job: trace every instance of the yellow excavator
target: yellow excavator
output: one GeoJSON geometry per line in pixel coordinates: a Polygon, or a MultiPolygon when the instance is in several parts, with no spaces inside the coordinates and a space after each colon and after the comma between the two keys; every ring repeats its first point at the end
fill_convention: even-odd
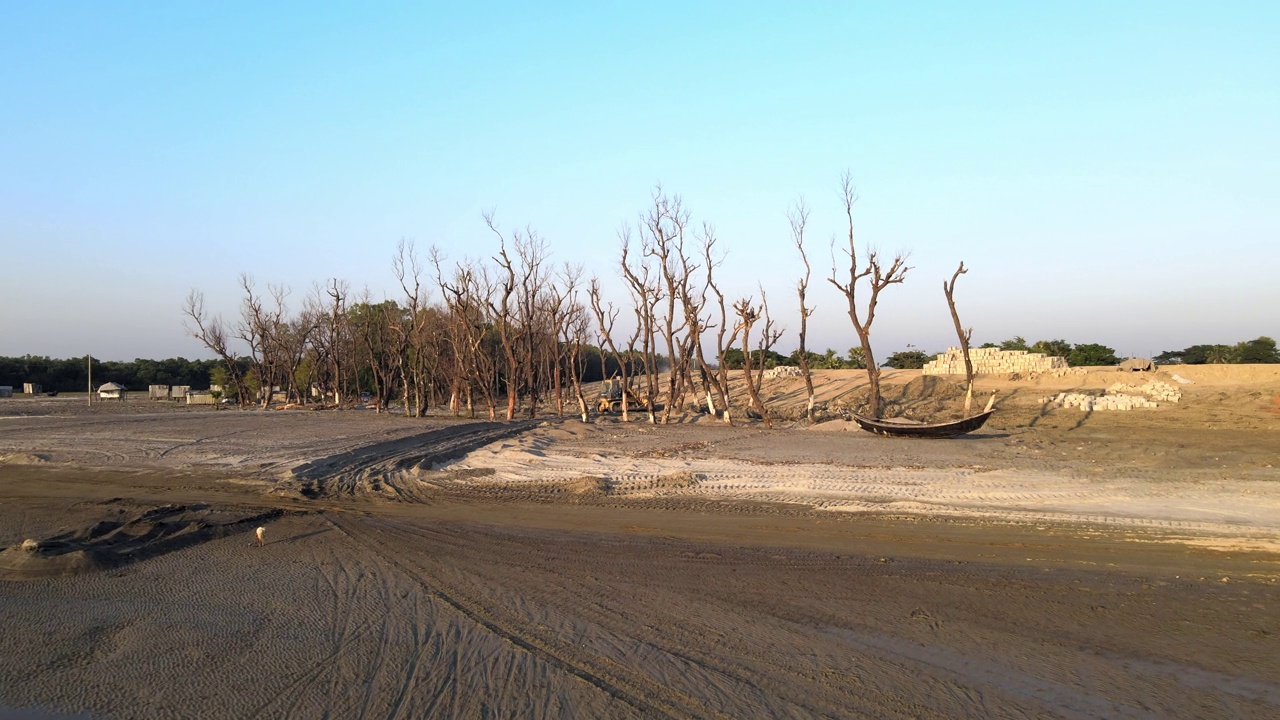
{"type": "Polygon", "coordinates": [[[622,413],[624,401],[628,412],[637,411],[646,411],[651,409],[651,402],[647,399],[636,395],[629,387],[625,387],[619,378],[604,380],[602,389],[597,402],[597,412],[602,414],[609,413],[622,413]]]}

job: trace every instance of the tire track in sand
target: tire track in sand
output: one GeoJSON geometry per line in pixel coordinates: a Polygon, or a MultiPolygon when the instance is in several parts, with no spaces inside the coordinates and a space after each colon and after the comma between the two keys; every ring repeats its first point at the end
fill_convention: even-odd
{"type": "MultiPolygon", "coordinates": [[[[422,576],[423,570],[410,565],[393,550],[385,539],[377,537],[375,532],[356,530],[354,526],[336,517],[325,516],[326,520],[341,532],[364,547],[373,550],[385,561],[419,583],[429,596],[440,601],[485,630],[547,664],[580,680],[635,709],[644,717],[681,718],[713,717],[731,720],[732,716],[712,711],[692,698],[678,697],[670,690],[637,676],[625,677],[623,668],[615,666],[613,670],[582,662],[544,639],[507,623],[478,603],[474,603],[460,595],[429,584],[422,576]]],[[[369,518],[368,522],[378,524],[378,532],[392,537],[404,537],[411,534],[386,522],[369,518]]]]}

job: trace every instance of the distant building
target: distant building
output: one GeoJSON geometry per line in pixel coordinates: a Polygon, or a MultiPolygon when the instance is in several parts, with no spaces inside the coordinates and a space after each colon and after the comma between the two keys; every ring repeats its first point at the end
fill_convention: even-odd
{"type": "Polygon", "coordinates": [[[99,387],[98,392],[101,399],[123,399],[126,392],[126,388],[118,383],[113,382],[109,382],[99,387]]]}

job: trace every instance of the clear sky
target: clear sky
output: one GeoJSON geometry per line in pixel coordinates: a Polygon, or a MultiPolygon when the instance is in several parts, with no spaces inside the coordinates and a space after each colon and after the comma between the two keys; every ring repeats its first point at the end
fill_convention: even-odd
{"type": "Polygon", "coordinates": [[[721,283],[731,297],[768,291],[774,315],[791,330],[778,346],[786,352],[795,345],[794,283],[802,268],[790,242],[785,211],[800,196],[811,206],[810,249],[815,271],[810,345],[844,350],[856,343],[839,294],[828,285],[831,235],[841,231],[839,176],[848,168],[858,187],[857,236],[888,254],[909,250],[914,271],[884,294],[872,338],[880,356],[913,346],[936,352],[955,342],[940,285],[961,259],[972,269],[956,290],[962,317],[979,342],[1013,337],[1104,343],[1129,356],[1280,333],[1280,2],[1247,2],[424,3],[43,3],[0,0],[0,356],[207,357],[182,328],[182,299],[197,287],[217,313],[235,315],[237,274],[290,287],[299,302],[312,283],[336,276],[379,297],[392,296],[391,258],[400,239],[442,247],[452,258],[487,255],[495,248],[480,213],[493,208],[504,227],[532,227],[547,239],[557,261],[583,262],[589,272],[613,279],[620,226],[635,222],[656,183],[682,196],[696,223],[713,223],[727,252],[721,283]]]}

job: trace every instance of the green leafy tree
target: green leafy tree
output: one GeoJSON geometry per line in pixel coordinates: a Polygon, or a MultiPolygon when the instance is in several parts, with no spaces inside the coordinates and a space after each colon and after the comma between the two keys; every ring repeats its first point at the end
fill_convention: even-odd
{"type": "Polygon", "coordinates": [[[891,354],[882,366],[897,369],[921,369],[929,360],[931,356],[922,351],[916,350],[909,350],[891,354]]]}
{"type": "Polygon", "coordinates": [[[823,354],[817,366],[823,369],[839,369],[845,367],[842,359],[837,356],[835,350],[828,347],[823,354]]]}
{"type": "Polygon", "coordinates": [[[1013,338],[999,343],[999,349],[1007,351],[1029,351],[1030,349],[1025,339],[1021,336],[1016,336],[1013,338]]]}
{"type": "Polygon", "coordinates": [[[1040,340],[1030,347],[1031,352],[1042,353],[1051,357],[1067,357],[1073,349],[1072,344],[1062,339],[1054,340],[1040,340]]]}
{"type": "Polygon", "coordinates": [[[1119,363],[1119,359],[1112,348],[1098,344],[1080,344],[1074,346],[1067,358],[1068,364],[1072,366],[1097,366],[1114,365],[1119,363]]]}
{"type": "Polygon", "coordinates": [[[1226,364],[1234,362],[1234,356],[1232,347],[1224,345],[1212,345],[1206,350],[1204,362],[1210,364],[1226,364]]]}
{"type": "Polygon", "coordinates": [[[1271,364],[1280,363],[1280,353],[1277,349],[1277,342],[1270,337],[1262,336],[1254,340],[1239,343],[1233,348],[1234,362],[1250,364],[1271,364]]]}

